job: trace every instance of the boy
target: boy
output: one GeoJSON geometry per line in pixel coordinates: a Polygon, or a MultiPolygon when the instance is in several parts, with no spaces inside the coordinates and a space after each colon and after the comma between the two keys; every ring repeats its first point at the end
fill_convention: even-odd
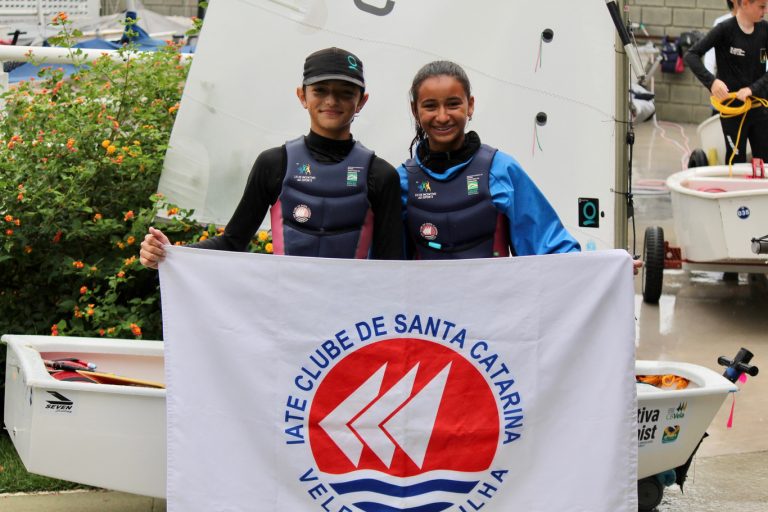
{"type": "MultiPolygon", "coordinates": [[[[310,117],[310,133],[280,146],[265,150],[256,159],[239,204],[222,235],[197,243],[194,247],[244,252],[267,212],[271,208],[272,231],[275,254],[347,258],[402,259],[402,236],[398,177],[393,167],[351,137],[351,123],[367,102],[362,62],[353,53],[334,47],[318,51],[306,57],[302,84],[295,93],[310,117]]],[[[151,228],[141,245],[140,260],[143,265],[154,269],[165,256],[163,246],[171,243],[159,229],[151,228]]]]}

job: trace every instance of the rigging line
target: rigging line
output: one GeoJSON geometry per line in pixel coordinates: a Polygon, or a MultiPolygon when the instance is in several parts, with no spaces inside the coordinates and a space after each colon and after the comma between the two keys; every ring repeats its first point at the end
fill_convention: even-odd
{"type": "Polygon", "coordinates": [[[681,154],[681,169],[686,169],[686,161],[691,151],[687,151],[685,147],[677,141],[667,136],[666,135],[666,131],[659,123],[654,115],[654,127],[660,131],[660,137],[675,146],[680,150],[681,154]]]}
{"type": "Polygon", "coordinates": [[[722,102],[712,95],[710,98],[710,103],[720,114],[720,118],[729,118],[741,115],[741,119],[738,130],[736,141],[733,145],[730,157],[728,162],[729,170],[729,177],[733,177],[732,163],[738,151],[743,125],[750,110],[755,108],[768,107],[768,100],[755,96],[746,97],[741,106],[732,107],[731,105],[736,98],[736,93],[729,93],[727,99],[722,102]]]}
{"type": "Polygon", "coordinates": [[[538,129],[536,121],[534,121],[533,131],[534,131],[533,135],[532,148],[532,156],[535,156],[535,150],[538,145],[539,151],[543,151],[538,134],[538,129]]]}
{"type": "Polygon", "coordinates": [[[536,63],[534,70],[536,73],[541,66],[542,62],[543,41],[540,38],[539,42],[539,46],[538,55],[536,63]]]}
{"type": "Polygon", "coordinates": [[[659,123],[670,125],[676,128],[680,131],[681,136],[683,140],[684,147],[687,153],[691,153],[690,144],[689,146],[690,140],[686,134],[682,126],[678,124],[672,122],[666,121],[659,121],[659,123]]]}

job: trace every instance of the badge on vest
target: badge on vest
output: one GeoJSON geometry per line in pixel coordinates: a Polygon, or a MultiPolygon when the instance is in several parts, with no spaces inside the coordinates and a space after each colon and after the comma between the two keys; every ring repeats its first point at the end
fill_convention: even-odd
{"type": "Polygon", "coordinates": [[[430,199],[436,196],[437,194],[436,192],[432,192],[430,182],[426,181],[421,182],[417,181],[416,184],[416,191],[414,195],[415,198],[420,200],[425,199],[430,199]]]}
{"type": "Polygon", "coordinates": [[[296,173],[293,177],[294,180],[300,182],[311,182],[315,180],[315,176],[312,175],[311,166],[307,162],[306,164],[296,163],[296,173]]]}
{"type": "Polygon", "coordinates": [[[768,52],[766,48],[761,48],[760,51],[760,61],[761,63],[765,63],[768,62],[768,52]]]}
{"type": "Polygon", "coordinates": [[[310,219],[311,215],[311,211],[308,206],[303,204],[298,204],[293,210],[293,217],[297,222],[302,223],[306,222],[310,219]]]}
{"type": "Polygon", "coordinates": [[[347,187],[356,187],[358,184],[358,176],[363,167],[347,167],[347,187]]]}
{"type": "Polygon", "coordinates": [[[479,181],[482,176],[482,174],[478,175],[471,175],[466,177],[467,181],[467,195],[477,195],[479,192],[479,181]]]}
{"type": "Polygon", "coordinates": [[[424,223],[419,227],[420,234],[424,239],[429,240],[434,240],[437,238],[438,232],[437,228],[434,224],[430,223],[424,223]]]}

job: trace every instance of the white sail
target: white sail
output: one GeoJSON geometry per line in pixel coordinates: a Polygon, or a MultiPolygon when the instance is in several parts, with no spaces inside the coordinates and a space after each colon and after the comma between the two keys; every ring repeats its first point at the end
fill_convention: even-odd
{"type": "Polygon", "coordinates": [[[423,64],[436,59],[452,59],[467,69],[476,99],[474,115],[468,128],[477,130],[483,141],[514,155],[554,205],[566,226],[586,248],[611,248],[614,243],[615,174],[616,136],[616,88],[615,29],[602,1],[552,0],[548,2],[443,0],[232,0],[225,2],[211,2],[172,135],[159,190],[183,207],[194,208],[197,219],[225,225],[237,205],[253,162],[260,152],[308,132],[308,117],[294,94],[300,84],[305,56],[318,49],[335,45],[353,52],[363,60],[370,100],[353,124],[353,135],[395,166],[407,158],[413,129],[407,94],[414,74],[423,64]],[[594,223],[579,228],[579,198],[598,198],[600,208],[583,211],[594,223]]]}

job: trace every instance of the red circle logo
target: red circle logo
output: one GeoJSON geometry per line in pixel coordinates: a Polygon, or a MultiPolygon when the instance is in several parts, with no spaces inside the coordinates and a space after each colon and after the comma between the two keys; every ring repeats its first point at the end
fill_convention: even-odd
{"type": "Polygon", "coordinates": [[[373,343],[352,353],[337,363],[320,384],[311,405],[309,420],[309,437],[312,453],[320,471],[330,474],[341,474],[362,470],[376,470],[395,477],[409,477],[436,470],[475,472],[488,469],[493,461],[499,442],[500,418],[493,391],[483,376],[473,364],[457,352],[441,344],[421,339],[397,338],[373,343]]]}
{"type": "Polygon", "coordinates": [[[437,238],[438,233],[438,229],[434,224],[430,223],[425,223],[420,226],[420,233],[422,237],[428,240],[433,240],[437,238]]]}
{"type": "Polygon", "coordinates": [[[302,223],[306,222],[310,219],[311,215],[311,211],[308,206],[303,204],[299,204],[294,208],[292,213],[294,218],[297,222],[302,223]]]}

